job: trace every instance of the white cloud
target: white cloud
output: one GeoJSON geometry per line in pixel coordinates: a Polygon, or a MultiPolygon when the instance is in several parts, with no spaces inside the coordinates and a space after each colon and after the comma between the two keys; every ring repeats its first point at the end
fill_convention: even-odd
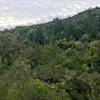
{"type": "Polygon", "coordinates": [[[23,18],[10,17],[6,18],[7,17],[0,17],[0,27],[3,28],[3,27],[6,28],[10,28],[20,25],[25,25],[29,24],[30,25],[35,24],[41,22],[41,18],[25,18],[21,19],[23,18]]]}

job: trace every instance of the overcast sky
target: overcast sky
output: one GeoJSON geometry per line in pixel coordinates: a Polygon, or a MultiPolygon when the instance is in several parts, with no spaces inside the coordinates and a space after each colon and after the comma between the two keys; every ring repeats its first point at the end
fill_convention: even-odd
{"type": "Polygon", "coordinates": [[[100,0],[0,0],[0,28],[3,29],[1,28],[13,27],[17,25],[21,25],[34,24],[42,22],[45,22],[52,19],[53,18],[58,16],[59,17],[65,17],[76,14],[77,13],[84,10],[89,8],[92,7],[99,6],[100,8],[100,0]]]}

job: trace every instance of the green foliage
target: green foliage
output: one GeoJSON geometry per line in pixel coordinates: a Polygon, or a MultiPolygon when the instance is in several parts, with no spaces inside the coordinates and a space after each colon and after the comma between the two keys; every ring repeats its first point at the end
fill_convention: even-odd
{"type": "Polygon", "coordinates": [[[100,100],[100,44],[100,8],[96,8],[87,10],[72,17],[65,19],[61,19],[57,18],[52,21],[47,23],[30,26],[15,27],[15,29],[7,30],[0,32],[0,100],[100,100]]]}
{"type": "Polygon", "coordinates": [[[52,82],[53,83],[61,81],[62,78],[63,80],[64,76],[64,68],[62,66],[58,65],[44,65],[44,66],[38,69],[37,68],[36,74],[36,78],[49,82],[52,82]]]}

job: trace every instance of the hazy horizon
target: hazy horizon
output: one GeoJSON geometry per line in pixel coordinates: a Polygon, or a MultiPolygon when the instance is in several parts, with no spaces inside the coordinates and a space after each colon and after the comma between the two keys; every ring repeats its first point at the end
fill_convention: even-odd
{"type": "Polygon", "coordinates": [[[92,0],[46,0],[48,1],[44,0],[16,0],[18,1],[14,0],[0,0],[0,29],[10,28],[20,25],[26,25],[42,23],[46,22],[53,19],[53,18],[58,17],[62,17],[60,18],[71,16],[77,13],[92,7],[96,7],[96,6],[100,7],[100,0],[94,0],[96,1],[92,0]]]}

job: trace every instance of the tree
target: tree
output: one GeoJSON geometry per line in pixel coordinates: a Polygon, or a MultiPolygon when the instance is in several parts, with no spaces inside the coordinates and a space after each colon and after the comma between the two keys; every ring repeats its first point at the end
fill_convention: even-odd
{"type": "Polygon", "coordinates": [[[52,65],[45,65],[42,67],[38,68],[36,72],[36,76],[35,77],[39,79],[43,80],[47,82],[53,83],[58,82],[62,79],[64,79],[64,76],[65,72],[63,67],[59,65],[54,65],[50,64],[52,65]]]}

